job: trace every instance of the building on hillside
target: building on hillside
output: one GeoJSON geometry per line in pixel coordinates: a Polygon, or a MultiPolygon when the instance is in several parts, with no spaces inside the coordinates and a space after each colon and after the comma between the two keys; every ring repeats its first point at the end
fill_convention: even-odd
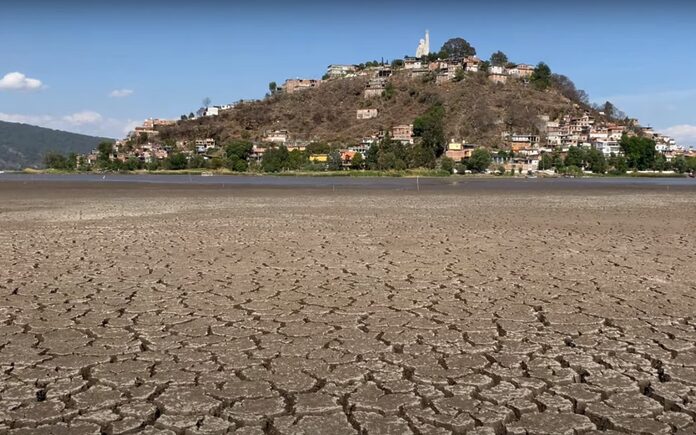
{"type": "Polygon", "coordinates": [[[451,158],[457,162],[460,162],[469,158],[477,146],[473,144],[468,144],[464,142],[460,142],[453,140],[447,145],[447,148],[444,154],[448,157],[451,158]]]}
{"type": "Polygon", "coordinates": [[[500,74],[492,73],[488,75],[488,79],[493,82],[496,83],[506,84],[508,77],[506,74],[500,74]]]}
{"type": "Polygon", "coordinates": [[[357,109],[357,111],[356,115],[357,119],[362,120],[376,118],[378,115],[378,109],[371,108],[369,109],[357,109]]]}
{"type": "Polygon", "coordinates": [[[470,56],[465,59],[464,58],[463,65],[464,67],[467,72],[478,72],[480,68],[480,66],[482,62],[480,59],[475,56],[470,56]]]}
{"type": "Polygon", "coordinates": [[[534,71],[534,67],[525,64],[521,64],[507,70],[509,75],[518,78],[525,79],[531,77],[534,71]]]}
{"type": "Polygon", "coordinates": [[[304,90],[311,89],[317,87],[321,84],[321,80],[311,79],[287,79],[283,86],[283,91],[289,94],[304,90]]]}
{"type": "Polygon", "coordinates": [[[404,60],[404,69],[409,70],[418,69],[422,69],[423,65],[422,61],[418,58],[412,57],[406,57],[404,60]]]}
{"type": "Polygon", "coordinates": [[[354,65],[350,65],[332,64],[327,67],[326,77],[334,79],[335,78],[341,78],[355,73],[358,68],[354,65]]]}
{"type": "Polygon", "coordinates": [[[315,163],[327,163],[329,158],[328,154],[311,154],[309,157],[310,162],[315,163]]]}
{"type": "Polygon", "coordinates": [[[386,79],[376,78],[370,80],[364,92],[364,98],[369,99],[374,97],[378,97],[382,95],[385,89],[386,79]]]}
{"type": "Polygon", "coordinates": [[[264,142],[279,144],[285,144],[288,140],[289,136],[289,132],[286,130],[274,130],[266,133],[263,139],[264,142]]]}
{"type": "Polygon", "coordinates": [[[400,141],[405,144],[414,144],[413,133],[413,124],[407,125],[400,125],[394,126],[391,130],[391,134],[392,140],[400,141]]]}
{"type": "Polygon", "coordinates": [[[215,106],[209,106],[204,109],[203,116],[209,117],[212,116],[218,116],[219,114],[219,108],[215,106]]]}

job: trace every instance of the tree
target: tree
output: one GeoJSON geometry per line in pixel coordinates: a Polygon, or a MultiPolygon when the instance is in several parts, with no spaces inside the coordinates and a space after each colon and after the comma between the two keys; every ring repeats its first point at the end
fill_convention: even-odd
{"type": "Polygon", "coordinates": [[[620,145],[625,156],[629,168],[640,170],[646,170],[652,168],[654,164],[656,155],[655,144],[654,140],[644,137],[637,137],[639,136],[629,137],[624,134],[620,142],[620,145]]]}
{"type": "Polygon", "coordinates": [[[547,153],[543,153],[541,156],[538,167],[539,170],[549,170],[553,168],[553,160],[551,156],[547,153]]]}
{"type": "Polygon", "coordinates": [[[413,135],[421,139],[421,145],[426,148],[431,150],[434,157],[439,157],[443,154],[445,146],[444,122],[445,108],[440,104],[436,104],[429,109],[425,114],[415,119],[413,125],[413,135]]]}
{"type": "Polygon", "coordinates": [[[59,153],[53,152],[47,152],[44,157],[44,164],[47,168],[51,169],[55,169],[62,170],[69,169],[69,165],[68,160],[65,156],[59,153]]]}
{"type": "Polygon", "coordinates": [[[404,61],[401,59],[396,59],[391,62],[391,66],[393,70],[399,69],[404,67],[404,61]]]}
{"type": "Polygon", "coordinates": [[[448,157],[443,157],[440,162],[440,166],[441,170],[445,171],[451,174],[453,173],[454,167],[454,161],[452,158],[448,157]]]}
{"type": "Polygon", "coordinates": [[[409,153],[408,166],[412,168],[434,168],[436,159],[434,154],[433,149],[421,143],[422,144],[417,144],[410,148],[409,153]]]}
{"type": "Polygon", "coordinates": [[[461,58],[472,56],[476,55],[476,51],[474,47],[468,42],[462,38],[452,38],[443,44],[441,51],[446,53],[448,57],[461,58]]]}
{"type": "Polygon", "coordinates": [[[551,74],[550,79],[551,85],[561,93],[560,94],[574,102],[585,104],[589,104],[589,98],[586,92],[582,90],[578,90],[573,82],[567,76],[559,74],[551,74]]]}
{"type": "Polygon", "coordinates": [[[594,148],[593,148],[586,152],[586,157],[587,169],[592,171],[593,173],[604,174],[606,171],[606,161],[604,153],[594,148]]]}
{"type": "Polygon", "coordinates": [[[351,159],[351,168],[356,170],[364,168],[363,167],[365,162],[363,157],[361,153],[360,152],[356,152],[351,159]]]}
{"type": "Polygon", "coordinates": [[[287,168],[289,153],[287,147],[281,145],[280,147],[267,149],[263,156],[261,164],[262,169],[266,172],[278,172],[287,168]]]}
{"type": "Polygon", "coordinates": [[[277,84],[275,81],[271,81],[268,86],[269,90],[272,95],[276,93],[277,89],[277,84]]]}
{"type": "Polygon", "coordinates": [[[476,148],[472,153],[470,158],[468,159],[467,164],[468,169],[474,172],[485,172],[490,165],[492,161],[491,154],[487,149],[483,148],[476,148]]]}
{"type": "Polygon", "coordinates": [[[661,172],[665,170],[667,165],[667,161],[665,156],[661,153],[657,153],[655,157],[653,165],[653,169],[661,172]]]}
{"type": "Polygon", "coordinates": [[[340,151],[337,150],[331,151],[328,156],[328,169],[332,171],[338,171],[342,169],[342,160],[340,151]]]}
{"type": "Polygon", "coordinates": [[[584,150],[579,147],[571,146],[568,150],[564,163],[565,166],[573,166],[579,168],[584,166],[585,155],[584,150]]]}
{"type": "Polygon", "coordinates": [[[167,161],[167,165],[169,169],[175,170],[179,170],[184,169],[188,166],[188,162],[186,156],[181,153],[173,153],[168,157],[167,161]]]}
{"type": "Polygon", "coordinates": [[[466,75],[466,73],[465,69],[460,66],[456,68],[455,75],[453,79],[454,82],[459,82],[465,79],[466,75]]]}
{"type": "Polygon", "coordinates": [[[540,62],[535,68],[530,78],[530,83],[536,88],[540,90],[546,90],[551,84],[551,70],[549,66],[543,62],[540,62]]]}
{"type": "MultiPolygon", "coordinates": [[[[378,164],[379,150],[379,144],[373,143],[368,149],[365,159],[365,165],[370,169],[377,169],[378,164]]],[[[386,139],[390,136],[388,136],[384,139],[386,139]]]]}
{"type": "Polygon", "coordinates": [[[97,159],[101,162],[109,162],[111,156],[113,152],[113,142],[104,141],[99,143],[97,147],[98,155],[97,159]]]}
{"type": "Polygon", "coordinates": [[[313,142],[307,145],[305,149],[307,154],[311,155],[316,154],[328,154],[331,149],[329,145],[325,143],[319,142],[313,142]]]}
{"type": "Polygon", "coordinates": [[[493,66],[506,66],[508,62],[508,57],[501,51],[497,51],[491,55],[490,60],[490,64],[493,66]]]}
{"type": "Polygon", "coordinates": [[[307,154],[303,152],[298,149],[294,149],[288,153],[287,168],[290,170],[299,170],[303,168],[309,161],[307,154]]]}
{"type": "Polygon", "coordinates": [[[202,104],[203,108],[207,108],[209,107],[211,103],[211,99],[209,97],[205,97],[202,101],[202,104]]]}
{"type": "Polygon", "coordinates": [[[225,152],[228,159],[236,158],[238,160],[242,160],[246,161],[251,153],[253,149],[253,145],[251,142],[243,140],[234,140],[226,144],[225,148],[225,152]]]}
{"type": "Polygon", "coordinates": [[[685,156],[677,156],[673,159],[672,164],[673,170],[678,173],[681,174],[687,171],[688,167],[687,166],[687,160],[683,157],[685,156]]]}

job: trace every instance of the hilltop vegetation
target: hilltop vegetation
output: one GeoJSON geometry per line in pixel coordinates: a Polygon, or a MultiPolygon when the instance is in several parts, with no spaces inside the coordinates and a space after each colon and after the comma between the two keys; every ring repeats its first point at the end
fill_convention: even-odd
{"type": "Polygon", "coordinates": [[[109,139],[72,133],[23,124],[0,121],[0,169],[19,169],[29,167],[41,167],[46,155],[53,152],[62,154],[79,153],[85,153],[96,147],[98,143],[109,139]]]}
{"type": "Polygon", "coordinates": [[[409,124],[435,106],[443,107],[444,138],[462,138],[479,145],[493,147],[499,145],[502,132],[513,130],[535,132],[539,130],[539,115],[549,115],[553,118],[563,114],[573,114],[593,109],[578,98],[572,82],[555,80],[544,90],[519,81],[510,81],[504,85],[490,82],[483,73],[467,73],[463,80],[436,85],[431,76],[411,79],[403,75],[396,75],[391,78],[382,97],[365,100],[363,93],[369,79],[362,77],[327,81],[317,88],[291,94],[277,93],[260,101],[240,103],[235,109],[218,116],[179,121],[176,125],[160,129],[162,139],[190,140],[209,137],[221,143],[238,138],[261,142],[266,131],[278,129],[288,130],[293,139],[351,145],[380,131],[387,131],[395,125],[409,124]],[[378,110],[377,118],[362,120],[356,119],[356,110],[374,108],[378,110]]]}

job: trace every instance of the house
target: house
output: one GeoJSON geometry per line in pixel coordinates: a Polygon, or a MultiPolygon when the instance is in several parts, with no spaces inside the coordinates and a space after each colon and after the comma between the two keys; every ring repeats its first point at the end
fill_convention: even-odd
{"type": "Polygon", "coordinates": [[[534,67],[524,64],[520,64],[515,67],[508,70],[509,75],[517,78],[524,79],[531,77],[534,71],[534,67]]]}
{"type": "Polygon", "coordinates": [[[507,73],[506,69],[502,66],[492,66],[489,68],[489,72],[490,74],[503,75],[507,75],[507,73]]]}
{"type": "Polygon", "coordinates": [[[423,68],[423,64],[419,58],[411,57],[406,57],[404,60],[404,69],[409,70],[417,69],[421,69],[423,68]]]}
{"type": "Polygon", "coordinates": [[[467,72],[478,72],[482,61],[475,56],[468,56],[463,62],[464,67],[467,72]]]}
{"type": "Polygon", "coordinates": [[[376,78],[375,79],[371,79],[368,83],[367,87],[364,92],[364,98],[369,99],[374,97],[378,97],[382,95],[385,89],[386,82],[384,79],[376,78]]]}
{"type": "Polygon", "coordinates": [[[458,162],[470,158],[472,153],[476,149],[476,145],[459,142],[452,140],[447,146],[445,153],[446,156],[458,162]]]}
{"type": "Polygon", "coordinates": [[[356,72],[357,67],[354,65],[350,65],[332,64],[327,67],[326,77],[334,79],[335,78],[340,78],[345,77],[356,72]]]}
{"type": "Polygon", "coordinates": [[[328,161],[328,154],[313,154],[309,156],[309,158],[310,162],[315,163],[327,163],[328,161]]]}
{"type": "Polygon", "coordinates": [[[371,108],[373,109],[357,109],[356,117],[360,120],[369,119],[371,119],[377,117],[378,113],[378,109],[377,109],[371,108]]]}
{"type": "Polygon", "coordinates": [[[508,76],[504,74],[500,74],[491,73],[488,77],[492,82],[497,83],[505,84],[507,82],[508,76]]]}
{"type": "Polygon", "coordinates": [[[218,116],[219,114],[219,108],[215,106],[209,106],[211,107],[206,107],[203,113],[203,116],[209,117],[212,116],[218,116]]]}
{"type": "Polygon", "coordinates": [[[275,143],[280,144],[285,144],[287,141],[290,133],[286,130],[275,130],[267,133],[263,140],[265,142],[275,143]]]}
{"type": "Polygon", "coordinates": [[[301,79],[287,79],[283,86],[283,91],[290,94],[300,91],[317,87],[321,84],[321,80],[311,79],[301,79]]]}
{"type": "Polygon", "coordinates": [[[393,140],[399,141],[405,144],[414,144],[413,135],[413,124],[407,125],[400,125],[394,126],[391,130],[391,135],[393,140]]]}

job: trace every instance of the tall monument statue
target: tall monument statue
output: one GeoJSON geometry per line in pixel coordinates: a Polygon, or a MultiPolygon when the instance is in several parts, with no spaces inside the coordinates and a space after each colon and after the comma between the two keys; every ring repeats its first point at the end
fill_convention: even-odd
{"type": "Polygon", "coordinates": [[[425,39],[420,39],[419,44],[417,48],[416,55],[417,58],[428,55],[430,52],[429,32],[430,31],[426,30],[425,35],[425,39]]]}

